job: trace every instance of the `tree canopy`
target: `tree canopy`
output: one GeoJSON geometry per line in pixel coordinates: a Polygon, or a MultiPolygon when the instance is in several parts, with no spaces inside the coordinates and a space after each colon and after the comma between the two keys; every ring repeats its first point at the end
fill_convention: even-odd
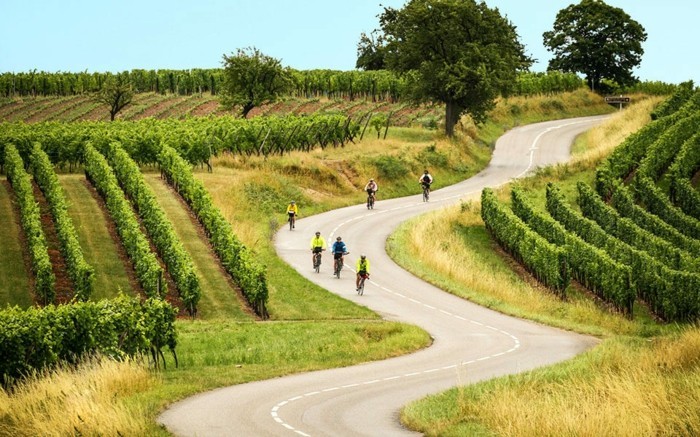
{"type": "Polygon", "coordinates": [[[289,69],[282,67],[280,61],[264,54],[254,47],[244,49],[238,49],[235,55],[223,56],[224,77],[221,92],[221,104],[229,108],[240,107],[243,119],[255,107],[276,101],[279,96],[287,92],[291,86],[291,74],[289,69]]]}
{"type": "Polygon", "coordinates": [[[117,113],[132,102],[134,92],[127,72],[107,77],[101,89],[97,93],[95,98],[98,102],[106,104],[110,107],[110,120],[114,121],[117,113]]]}
{"type": "Polygon", "coordinates": [[[379,18],[386,45],[385,58],[387,68],[406,75],[408,97],[415,102],[442,102],[446,105],[445,128],[447,136],[453,136],[455,124],[463,114],[469,113],[476,122],[482,122],[498,96],[510,92],[515,82],[518,71],[527,69],[533,61],[525,54],[514,26],[495,9],[491,9],[483,2],[478,3],[474,0],[411,0],[401,9],[386,7],[379,18]]]}
{"type": "Polygon", "coordinates": [[[610,79],[623,86],[633,84],[638,81],[631,71],[640,64],[643,53],[642,43],[646,41],[647,35],[644,28],[621,9],[610,6],[601,0],[583,0],[578,4],[573,4],[559,11],[555,19],[553,30],[543,33],[544,46],[555,55],[549,62],[548,69],[584,74],[591,90],[599,89],[602,79],[610,79]]]}
{"type": "Polygon", "coordinates": [[[374,31],[368,35],[364,32],[361,34],[357,52],[358,56],[356,63],[356,68],[368,71],[371,70],[381,70],[385,69],[385,55],[386,47],[384,43],[384,37],[376,31],[374,31]]]}

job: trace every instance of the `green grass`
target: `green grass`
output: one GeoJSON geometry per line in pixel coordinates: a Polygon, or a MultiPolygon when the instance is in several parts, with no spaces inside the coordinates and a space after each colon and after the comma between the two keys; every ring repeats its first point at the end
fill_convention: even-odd
{"type": "Polygon", "coordinates": [[[60,175],[59,180],[64,190],[69,207],[68,211],[78,234],[78,239],[86,260],[95,270],[94,291],[91,300],[117,297],[119,290],[129,294],[134,293],[123,260],[119,257],[118,247],[108,231],[105,214],[100,207],[85,184],[85,175],[69,174],[71,175],[60,175]]]}
{"type": "Polygon", "coordinates": [[[2,248],[0,252],[0,301],[3,305],[12,306],[16,305],[22,308],[28,308],[34,304],[30,293],[29,278],[25,265],[19,238],[20,228],[16,221],[15,212],[11,202],[10,186],[4,176],[0,181],[0,241],[2,241],[2,248]]]}
{"type": "MultiPolygon", "coordinates": [[[[358,320],[344,321],[327,321],[251,323],[240,323],[220,321],[213,323],[205,321],[178,322],[178,356],[181,362],[178,368],[172,367],[172,359],[168,358],[168,368],[160,373],[160,384],[154,389],[136,396],[132,401],[147,408],[147,414],[155,417],[164,406],[171,402],[208,389],[283,376],[294,373],[346,366],[398,356],[429,346],[431,339],[426,332],[414,326],[393,322],[358,320]]],[[[169,435],[154,424],[148,434],[169,435]]]]}

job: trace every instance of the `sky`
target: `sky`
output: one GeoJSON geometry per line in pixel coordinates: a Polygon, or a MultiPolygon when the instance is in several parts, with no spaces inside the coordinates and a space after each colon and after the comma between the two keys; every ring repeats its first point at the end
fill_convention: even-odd
{"type": "MultiPolygon", "coordinates": [[[[170,69],[221,68],[223,54],[230,55],[240,48],[255,47],[265,54],[281,60],[282,65],[301,70],[316,69],[353,70],[357,56],[357,43],[362,32],[369,33],[379,27],[378,16],[385,7],[401,8],[406,0],[96,0],[0,0],[0,8],[4,17],[0,26],[0,72],[28,72],[32,70],[51,72],[115,72],[136,69],[170,69]]],[[[608,5],[621,8],[644,27],[648,35],[641,64],[633,73],[641,80],[675,83],[691,80],[700,85],[700,24],[697,20],[697,0],[605,0],[608,5]]],[[[545,71],[551,55],[543,45],[541,34],[552,29],[557,12],[578,0],[484,0],[489,7],[496,8],[515,26],[528,55],[536,59],[531,71],[545,71]]]]}

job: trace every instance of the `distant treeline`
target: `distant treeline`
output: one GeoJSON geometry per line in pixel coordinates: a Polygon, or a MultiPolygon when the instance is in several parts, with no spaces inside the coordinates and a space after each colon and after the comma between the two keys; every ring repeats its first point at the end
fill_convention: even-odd
{"type": "MultiPolygon", "coordinates": [[[[218,94],[224,80],[223,69],[164,70],[150,70],[136,69],[119,73],[58,72],[52,73],[35,71],[16,73],[1,73],[0,78],[0,96],[5,97],[67,96],[98,92],[110,76],[126,76],[136,93],[150,92],[164,94],[189,95],[205,93],[218,94]]],[[[332,99],[370,99],[374,101],[400,101],[405,88],[405,79],[389,71],[383,70],[372,71],[310,70],[290,70],[293,84],[290,94],[296,97],[313,98],[326,97],[332,99]]],[[[586,86],[585,81],[575,74],[552,71],[545,73],[524,72],[520,74],[510,94],[515,95],[537,95],[571,91],[586,86]]],[[[641,92],[649,94],[671,94],[677,86],[660,82],[642,82],[631,89],[619,90],[623,92],[641,92]]]]}

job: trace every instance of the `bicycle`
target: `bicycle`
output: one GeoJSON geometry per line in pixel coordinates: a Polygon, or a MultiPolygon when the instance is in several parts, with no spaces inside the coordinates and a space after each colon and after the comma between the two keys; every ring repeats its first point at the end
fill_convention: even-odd
{"type": "Polygon", "coordinates": [[[364,289],[365,280],[369,278],[369,274],[365,272],[366,273],[360,273],[360,280],[358,285],[357,290],[358,295],[363,295],[364,289]]]}
{"type": "MultiPolygon", "coordinates": [[[[340,277],[340,273],[342,269],[343,265],[343,258],[341,257],[336,257],[334,263],[334,275],[339,279],[340,277]]],[[[343,255],[344,256],[349,254],[349,252],[344,252],[343,255]]]]}
{"type": "Polygon", "coordinates": [[[425,183],[421,183],[423,190],[423,201],[426,202],[429,200],[430,190],[430,185],[425,183]]]}
{"type": "Polygon", "coordinates": [[[289,226],[289,230],[291,231],[295,226],[295,214],[290,213],[288,218],[289,226]]]}
{"type": "Polygon", "coordinates": [[[367,199],[367,209],[373,209],[374,204],[375,202],[375,198],[374,193],[369,193],[367,199]]]}
{"type": "Polygon", "coordinates": [[[321,258],[322,256],[321,251],[316,251],[318,252],[314,252],[313,261],[313,267],[316,273],[319,273],[320,269],[321,262],[321,258]]]}

